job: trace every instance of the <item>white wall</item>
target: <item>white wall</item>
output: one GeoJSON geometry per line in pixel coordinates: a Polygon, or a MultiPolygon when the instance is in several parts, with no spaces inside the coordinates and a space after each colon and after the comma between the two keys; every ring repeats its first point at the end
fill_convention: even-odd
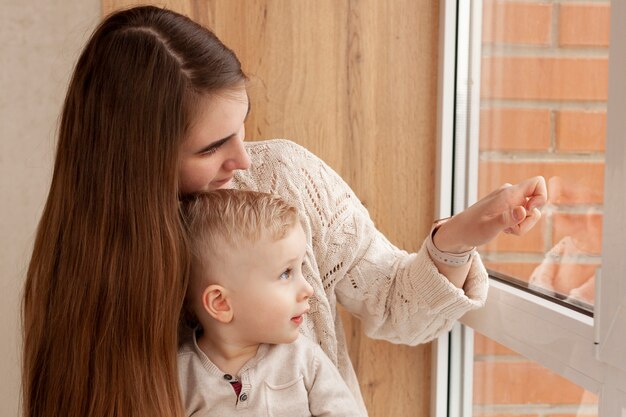
{"type": "Polygon", "coordinates": [[[82,46],[100,18],[100,0],[0,0],[0,259],[0,416],[17,416],[20,402],[20,349],[21,339],[19,313],[22,288],[35,230],[47,194],[54,154],[56,126],[70,73],[82,46]]]}

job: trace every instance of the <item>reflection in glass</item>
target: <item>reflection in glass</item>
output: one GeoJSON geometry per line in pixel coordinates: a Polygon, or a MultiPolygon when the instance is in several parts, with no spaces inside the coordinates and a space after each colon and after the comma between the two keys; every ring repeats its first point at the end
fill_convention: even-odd
{"type": "Polygon", "coordinates": [[[604,153],[608,68],[609,0],[590,3],[568,0],[558,2],[485,0],[483,4],[479,146],[479,175],[478,198],[505,183],[514,183],[534,175],[543,175],[548,182],[549,202],[543,210],[541,223],[522,238],[504,235],[479,249],[487,267],[497,273],[515,278],[528,288],[592,311],[594,299],[596,272],[601,263],[602,222],[604,194],[604,153]]]}

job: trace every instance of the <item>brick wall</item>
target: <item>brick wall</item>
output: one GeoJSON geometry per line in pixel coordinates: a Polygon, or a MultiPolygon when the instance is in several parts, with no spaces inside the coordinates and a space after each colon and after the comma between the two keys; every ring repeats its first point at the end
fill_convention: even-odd
{"type": "MultiPolygon", "coordinates": [[[[504,235],[480,249],[488,267],[577,298],[589,303],[593,302],[593,277],[600,260],[608,67],[609,0],[512,1],[484,0],[481,85],[479,197],[506,183],[513,183],[534,175],[542,175],[548,180],[549,204],[544,208],[540,224],[523,238],[504,235]]],[[[474,379],[475,417],[531,416],[536,417],[593,416],[597,399],[592,395],[534,363],[477,334],[474,379]]]]}
{"type": "Polygon", "coordinates": [[[479,334],[475,334],[474,397],[474,417],[597,417],[597,396],[566,380],[558,375],[479,334]]]}

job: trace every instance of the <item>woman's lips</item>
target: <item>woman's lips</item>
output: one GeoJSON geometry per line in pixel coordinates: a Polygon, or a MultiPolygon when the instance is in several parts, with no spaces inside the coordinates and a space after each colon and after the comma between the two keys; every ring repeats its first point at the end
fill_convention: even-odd
{"type": "Polygon", "coordinates": [[[221,180],[215,181],[212,182],[213,187],[218,188],[223,186],[229,183],[233,178],[232,176],[221,180]]]}

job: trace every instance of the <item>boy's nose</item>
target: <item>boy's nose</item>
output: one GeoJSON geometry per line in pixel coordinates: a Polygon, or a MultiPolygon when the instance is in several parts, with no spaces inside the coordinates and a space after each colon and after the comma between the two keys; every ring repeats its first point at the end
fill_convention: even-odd
{"type": "Polygon", "coordinates": [[[304,277],[302,277],[303,287],[301,294],[302,294],[303,299],[307,299],[311,297],[313,294],[313,287],[308,283],[304,277]]]}

